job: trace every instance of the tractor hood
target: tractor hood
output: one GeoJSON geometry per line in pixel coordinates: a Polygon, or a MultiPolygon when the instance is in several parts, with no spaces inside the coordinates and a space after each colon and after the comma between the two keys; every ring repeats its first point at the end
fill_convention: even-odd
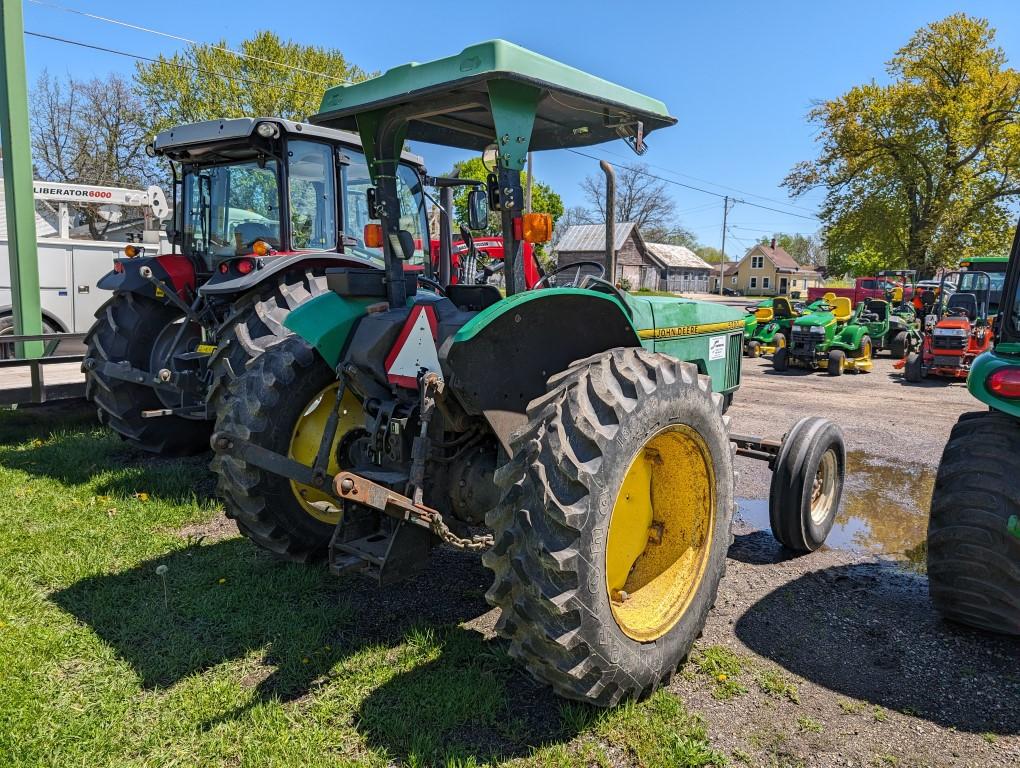
{"type": "Polygon", "coordinates": [[[938,321],[936,325],[936,329],[961,329],[970,332],[970,323],[968,319],[963,317],[947,317],[938,321]]]}
{"type": "Polygon", "coordinates": [[[809,328],[814,326],[827,327],[836,323],[834,315],[830,312],[822,311],[818,311],[801,317],[794,320],[793,325],[796,328],[809,328]]]}

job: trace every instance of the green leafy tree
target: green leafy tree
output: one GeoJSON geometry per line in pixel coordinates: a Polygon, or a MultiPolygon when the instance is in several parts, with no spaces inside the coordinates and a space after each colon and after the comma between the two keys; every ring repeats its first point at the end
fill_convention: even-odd
{"type": "Polygon", "coordinates": [[[241,43],[237,53],[231,52],[226,41],[210,44],[192,44],[182,52],[169,57],[159,56],[156,62],[138,62],[134,79],[137,92],[144,102],[143,119],[150,135],[182,123],[221,118],[249,116],[273,116],[299,120],[317,112],[324,92],[329,86],[366,79],[367,73],[349,62],[340,51],[285,41],[271,31],[261,31],[241,43]]]}
{"type": "MultiPolygon", "coordinates": [[[[554,227],[565,211],[561,197],[548,185],[533,179],[532,190],[532,211],[550,214],[554,227]]],[[[473,158],[455,163],[453,171],[449,175],[464,179],[472,179],[485,182],[489,172],[480,158],[473,158]]],[[[467,203],[469,188],[458,188],[454,196],[454,217],[457,222],[466,224],[468,220],[467,203]]],[[[484,232],[485,235],[496,236],[501,234],[501,221],[499,212],[490,212],[488,226],[484,232]]],[[[541,259],[545,259],[548,251],[545,245],[536,245],[536,255],[541,259]]],[[[522,171],[521,178],[522,190],[525,184],[525,176],[522,171]]]]}
{"type": "Polygon", "coordinates": [[[929,274],[966,256],[1007,250],[1010,234],[1010,203],[1020,192],[1020,73],[1006,66],[1005,52],[995,45],[995,32],[987,21],[958,13],[918,30],[886,65],[892,82],[884,86],[874,82],[853,88],[838,98],[820,103],[808,115],[819,130],[820,152],[815,160],[798,164],[783,182],[797,196],[819,186],[827,190],[822,212],[830,273],[852,272],[877,254],[882,268],[903,266],[929,274]]]}

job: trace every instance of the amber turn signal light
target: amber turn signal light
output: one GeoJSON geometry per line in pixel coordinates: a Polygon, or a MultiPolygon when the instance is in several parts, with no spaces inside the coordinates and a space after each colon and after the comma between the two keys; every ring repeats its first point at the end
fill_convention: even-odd
{"type": "Polygon", "coordinates": [[[142,254],[142,249],[133,244],[129,244],[125,246],[123,252],[127,258],[134,258],[142,254]]]}
{"type": "Polygon", "coordinates": [[[365,224],[363,232],[363,239],[366,247],[373,248],[379,248],[383,246],[383,230],[381,224],[365,224]]]}
{"type": "Polygon", "coordinates": [[[551,240],[553,227],[551,215],[547,213],[538,213],[535,212],[522,215],[522,239],[530,243],[545,243],[551,240]]]}
{"type": "Polygon", "coordinates": [[[256,240],[252,246],[252,250],[255,255],[259,257],[268,256],[272,250],[270,245],[264,241],[260,240],[256,240]]]}

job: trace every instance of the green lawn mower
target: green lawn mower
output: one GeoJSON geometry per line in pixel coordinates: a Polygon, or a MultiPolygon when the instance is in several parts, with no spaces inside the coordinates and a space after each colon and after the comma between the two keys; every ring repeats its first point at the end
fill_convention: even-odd
{"type": "Polygon", "coordinates": [[[953,429],[941,457],[932,498],[927,539],[927,568],[930,594],[935,606],[945,618],[980,629],[1020,636],[1020,495],[1017,491],[1017,479],[1020,475],[1020,228],[1018,224],[1001,294],[1000,309],[992,348],[974,359],[967,380],[969,390],[988,410],[963,414],[953,429]]]}
{"type": "Polygon", "coordinates": [[[777,350],[773,357],[773,369],[784,373],[791,365],[808,368],[812,370],[825,369],[832,376],[842,375],[845,371],[866,372],[871,371],[874,344],[868,331],[868,326],[853,321],[857,316],[851,310],[850,300],[845,297],[834,297],[813,312],[797,319],[792,324],[790,346],[777,350]]]}
{"type": "Polygon", "coordinates": [[[745,352],[748,357],[757,357],[767,354],[774,354],[776,350],[787,346],[791,323],[800,315],[786,296],[765,300],[770,303],[768,307],[763,307],[764,302],[756,306],[754,314],[757,322],[753,331],[745,342],[745,352]]]}
{"type": "Polygon", "coordinates": [[[873,354],[887,349],[894,359],[904,359],[910,350],[920,347],[921,338],[916,315],[909,305],[894,305],[889,301],[878,299],[868,299],[859,303],[847,326],[862,326],[873,345],[873,354]]]}
{"type": "MultiPolygon", "coordinates": [[[[326,557],[333,573],[364,572],[386,585],[420,572],[436,545],[480,551],[493,580],[486,599],[501,610],[496,631],[509,642],[509,653],[562,696],[606,706],[648,693],[668,680],[701,631],[724,571],[736,494],[733,467],[735,453],[767,461],[773,470],[770,503],[773,532],[790,551],[807,553],[821,545],[832,525],[842,490],[846,451],[839,428],[825,418],[803,418],[780,441],[730,434],[723,408],[739,384],[744,321],[741,312],[726,306],[677,298],[634,296],[617,289],[613,247],[601,260],[561,267],[527,290],[521,269],[522,243],[547,241],[551,227],[543,214],[525,213],[521,176],[529,150],[582,147],[623,137],[640,154],[647,134],[676,122],[662,103],[503,41],[489,41],[436,61],[399,67],[375,78],[329,89],[312,123],[360,131],[372,171],[367,239],[384,247],[383,269],[336,268],[325,271],[330,291],[292,310],[285,323],[294,334],[264,353],[234,383],[212,439],[219,492],[241,531],[260,545],[292,560],[326,557]],[[502,224],[506,296],[489,284],[444,284],[409,271],[415,243],[402,222],[416,215],[415,199],[398,194],[393,170],[408,140],[484,152],[490,172],[486,189],[468,193],[468,224],[479,229],[498,210],[502,224]]],[[[611,167],[606,163],[608,221],[614,221],[611,167]]]]}

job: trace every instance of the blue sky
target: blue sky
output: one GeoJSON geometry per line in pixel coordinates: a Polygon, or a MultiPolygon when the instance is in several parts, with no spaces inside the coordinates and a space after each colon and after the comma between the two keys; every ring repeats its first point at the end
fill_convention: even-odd
{"type": "MultiPolygon", "coordinates": [[[[989,18],[1013,66],[1020,55],[1020,4],[1015,0],[948,2],[941,0],[864,0],[856,2],[669,2],[625,3],[522,0],[516,3],[416,2],[268,2],[261,0],[176,0],[171,3],[129,3],[110,0],[51,0],[56,3],[203,41],[224,38],[232,45],[264,27],[296,41],[339,48],[353,62],[370,71],[445,56],[477,41],[499,36],[664,101],[679,120],[678,126],[651,135],[644,162],[665,178],[726,193],[788,212],[780,213],[738,204],[731,211],[726,253],[736,255],[759,236],[776,231],[813,233],[818,225],[812,218],[820,193],[792,201],[778,185],[794,163],[814,156],[813,130],[803,119],[813,101],[836,96],[855,84],[885,77],[884,63],[920,26],[958,11],[989,18]]],[[[45,3],[25,2],[25,29],[151,56],[180,48],[173,40],[123,29],[57,10],[45,3]]],[[[25,39],[29,79],[32,83],[42,69],[84,77],[133,72],[131,59],[30,37],[25,39]]],[[[598,170],[596,162],[561,151],[536,154],[536,176],[554,186],[568,206],[584,203],[577,182],[598,170]]],[[[720,246],[722,199],[670,185],[682,223],[707,245],[720,246]]],[[[438,147],[418,146],[433,173],[445,171],[460,154],[438,147]]],[[[637,159],[621,141],[593,151],[611,162],[632,163],[637,159]]]]}

